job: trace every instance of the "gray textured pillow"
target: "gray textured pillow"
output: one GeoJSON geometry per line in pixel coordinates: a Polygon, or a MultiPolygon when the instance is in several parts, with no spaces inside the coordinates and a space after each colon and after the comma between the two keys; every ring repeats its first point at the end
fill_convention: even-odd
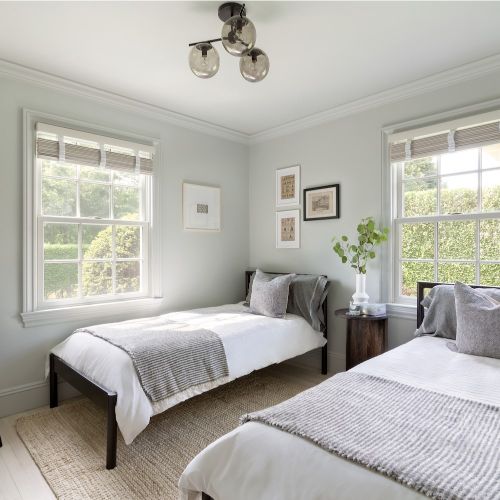
{"type": "Polygon", "coordinates": [[[454,288],[457,316],[457,327],[456,346],[458,351],[462,353],[495,358],[500,359],[500,301],[494,299],[486,294],[480,289],[474,289],[461,283],[456,283],[454,288]]]}
{"type": "MultiPolygon", "coordinates": [[[[416,330],[415,335],[420,336],[425,334],[454,340],[456,338],[457,326],[457,321],[454,289],[454,285],[438,285],[430,290],[429,294],[425,296],[421,303],[427,310],[422,323],[420,327],[416,330]]],[[[481,289],[481,293],[500,301],[500,289],[488,288],[481,289]]]]}
{"type": "MultiPolygon", "coordinates": [[[[252,273],[250,277],[248,290],[246,298],[244,305],[249,306],[251,301],[251,297],[253,284],[253,281],[257,271],[252,273]]],[[[264,280],[269,281],[278,276],[282,275],[278,274],[265,273],[259,270],[258,270],[260,274],[262,280],[264,280]]]]}
{"type": "MultiPolygon", "coordinates": [[[[326,277],[319,275],[305,274],[307,275],[295,275],[290,283],[287,308],[286,312],[302,316],[316,331],[321,331],[325,324],[325,320],[322,308],[322,305],[328,293],[328,281],[326,277]]],[[[250,278],[248,292],[245,305],[249,306],[250,304],[254,277],[256,273],[254,272],[250,278]]],[[[262,280],[270,281],[281,274],[275,274],[265,273],[259,270],[260,275],[262,280]]]]}
{"type": "Polygon", "coordinates": [[[278,276],[270,280],[262,272],[257,270],[253,281],[251,298],[250,299],[250,311],[255,314],[278,318],[282,318],[286,315],[290,282],[295,275],[293,274],[278,276]]]}

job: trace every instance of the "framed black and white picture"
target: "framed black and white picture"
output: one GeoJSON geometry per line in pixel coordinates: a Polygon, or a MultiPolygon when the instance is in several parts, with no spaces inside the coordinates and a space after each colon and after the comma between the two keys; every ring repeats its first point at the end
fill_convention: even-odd
{"type": "Polygon", "coordinates": [[[340,189],[339,184],[334,184],[330,185],[304,189],[303,195],[304,211],[304,221],[335,219],[340,217],[340,189]]]}
{"type": "Polygon", "coordinates": [[[280,211],[276,212],[276,248],[300,248],[300,210],[296,210],[280,211]]]}
{"type": "Polygon", "coordinates": [[[282,168],[276,170],[276,206],[279,207],[296,206],[300,204],[300,165],[282,168]]]}
{"type": "Polygon", "coordinates": [[[221,227],[220,216],[220,188],[216,187],[192,184],[188,183],[183,183],[183,221],[185,230],[220,231],[221,227]]]}

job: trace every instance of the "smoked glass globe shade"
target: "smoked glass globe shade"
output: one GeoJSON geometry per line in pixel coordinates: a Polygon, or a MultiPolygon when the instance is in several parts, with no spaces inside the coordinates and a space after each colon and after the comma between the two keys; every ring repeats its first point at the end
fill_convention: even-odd
{"type": "Polygon", "coordinates": [[[217,72],[219,68],[219,55],[215,48],[209,43],[199,43],[192,47],[189,56],[189,65],[191,70],[197,77],[205,79],[213,77],[217,72]]]}
{"type": "Polygon", "coordinates": [[[226,21],[223,26],[221,35],[223,46],[229,54],[240,57],[247,51],[251,49],[255,46],[256,38],[256,30],[254,24],[245,16],[236,15],[226,21]]]}
{"type": "Polygon", "coordinates": [[[268,75],[270,64],[269,59],[265,52],[257,48],[253,48],[242,56],[240,60],[240,73],[248,82],[258,82],[264,79],[268,75]]]}

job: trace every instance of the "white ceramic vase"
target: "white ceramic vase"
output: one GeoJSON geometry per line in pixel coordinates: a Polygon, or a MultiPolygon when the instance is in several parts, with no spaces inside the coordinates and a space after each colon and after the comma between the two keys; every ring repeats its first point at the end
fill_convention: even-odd
{"type": "Polygon", "coordinates": [[[369,297],[366,291],[366,274],[358,273],[356,275],[356,291],[352,296],[352,300],[354,305],[358,305],[368,303],[369,297]]]}

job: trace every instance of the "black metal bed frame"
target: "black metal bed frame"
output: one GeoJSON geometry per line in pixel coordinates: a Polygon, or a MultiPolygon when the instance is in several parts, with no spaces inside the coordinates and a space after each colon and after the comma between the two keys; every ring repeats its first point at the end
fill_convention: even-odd
{"type": "MultiPolygon", "coordinates": [[[[420,327],[424,317],[424,307],[420,304],[425,296],[425,290],[429,290],[436,286],[445,284],[449,285],[453,285],[453,283],[442,283],[436,282],[419,281],[417,284],[417,328],[420,327]]],[[[476,285],[467,285],[473,288],[500,288],[494,286],[476,285]]]]}
{"type": "MultiPolygon", "coordinates": [[[[323,335],[327,342],[322,348],[321,355],[321,374],[326,375],[328,370],[328,353],[327,349],[328,345],[328,320],[327,295],[322,305],[322,309],[324,321],[321,331],[323,335]]],[[[251,278],[255,271],[245,271],[245,286],[246,294],[247,296],[250,285],[251,278]]],[[[288,273],[269,273],[267,274],[283,275],[288,273]]],[[[322,275],[326,278],[328,276],[322,275]]]]}
{"type": "MultiPolygon", "coordinates": [[[[112,469],[116,467],[117,445],[117,426],[115,409],[116,409],[117,396],[116,392],[109,390],[90,379],[80,371],[72,367],[52,352],[49,357],[50,370],[49,375],[50,399],[50,408],[57,407],[59,403],[58,394],[58,382],[59,376],[99,406],[104,408],[107,413],[107,424],[106,469],[112,469]]],[[[321,374],[327,374],[327,343],[322,349],[321,374]]],[[[327,302],[325,298],[323,306],[325,325],[323,329],[323,335],[327,339],[327,302]]],[[[246,288],[245,289],[247,294],[251,276],[255,271],[245,271],[246,288]]],[[[282,273],[272,273],[275,274],[284,274],[282,273]]]]}

